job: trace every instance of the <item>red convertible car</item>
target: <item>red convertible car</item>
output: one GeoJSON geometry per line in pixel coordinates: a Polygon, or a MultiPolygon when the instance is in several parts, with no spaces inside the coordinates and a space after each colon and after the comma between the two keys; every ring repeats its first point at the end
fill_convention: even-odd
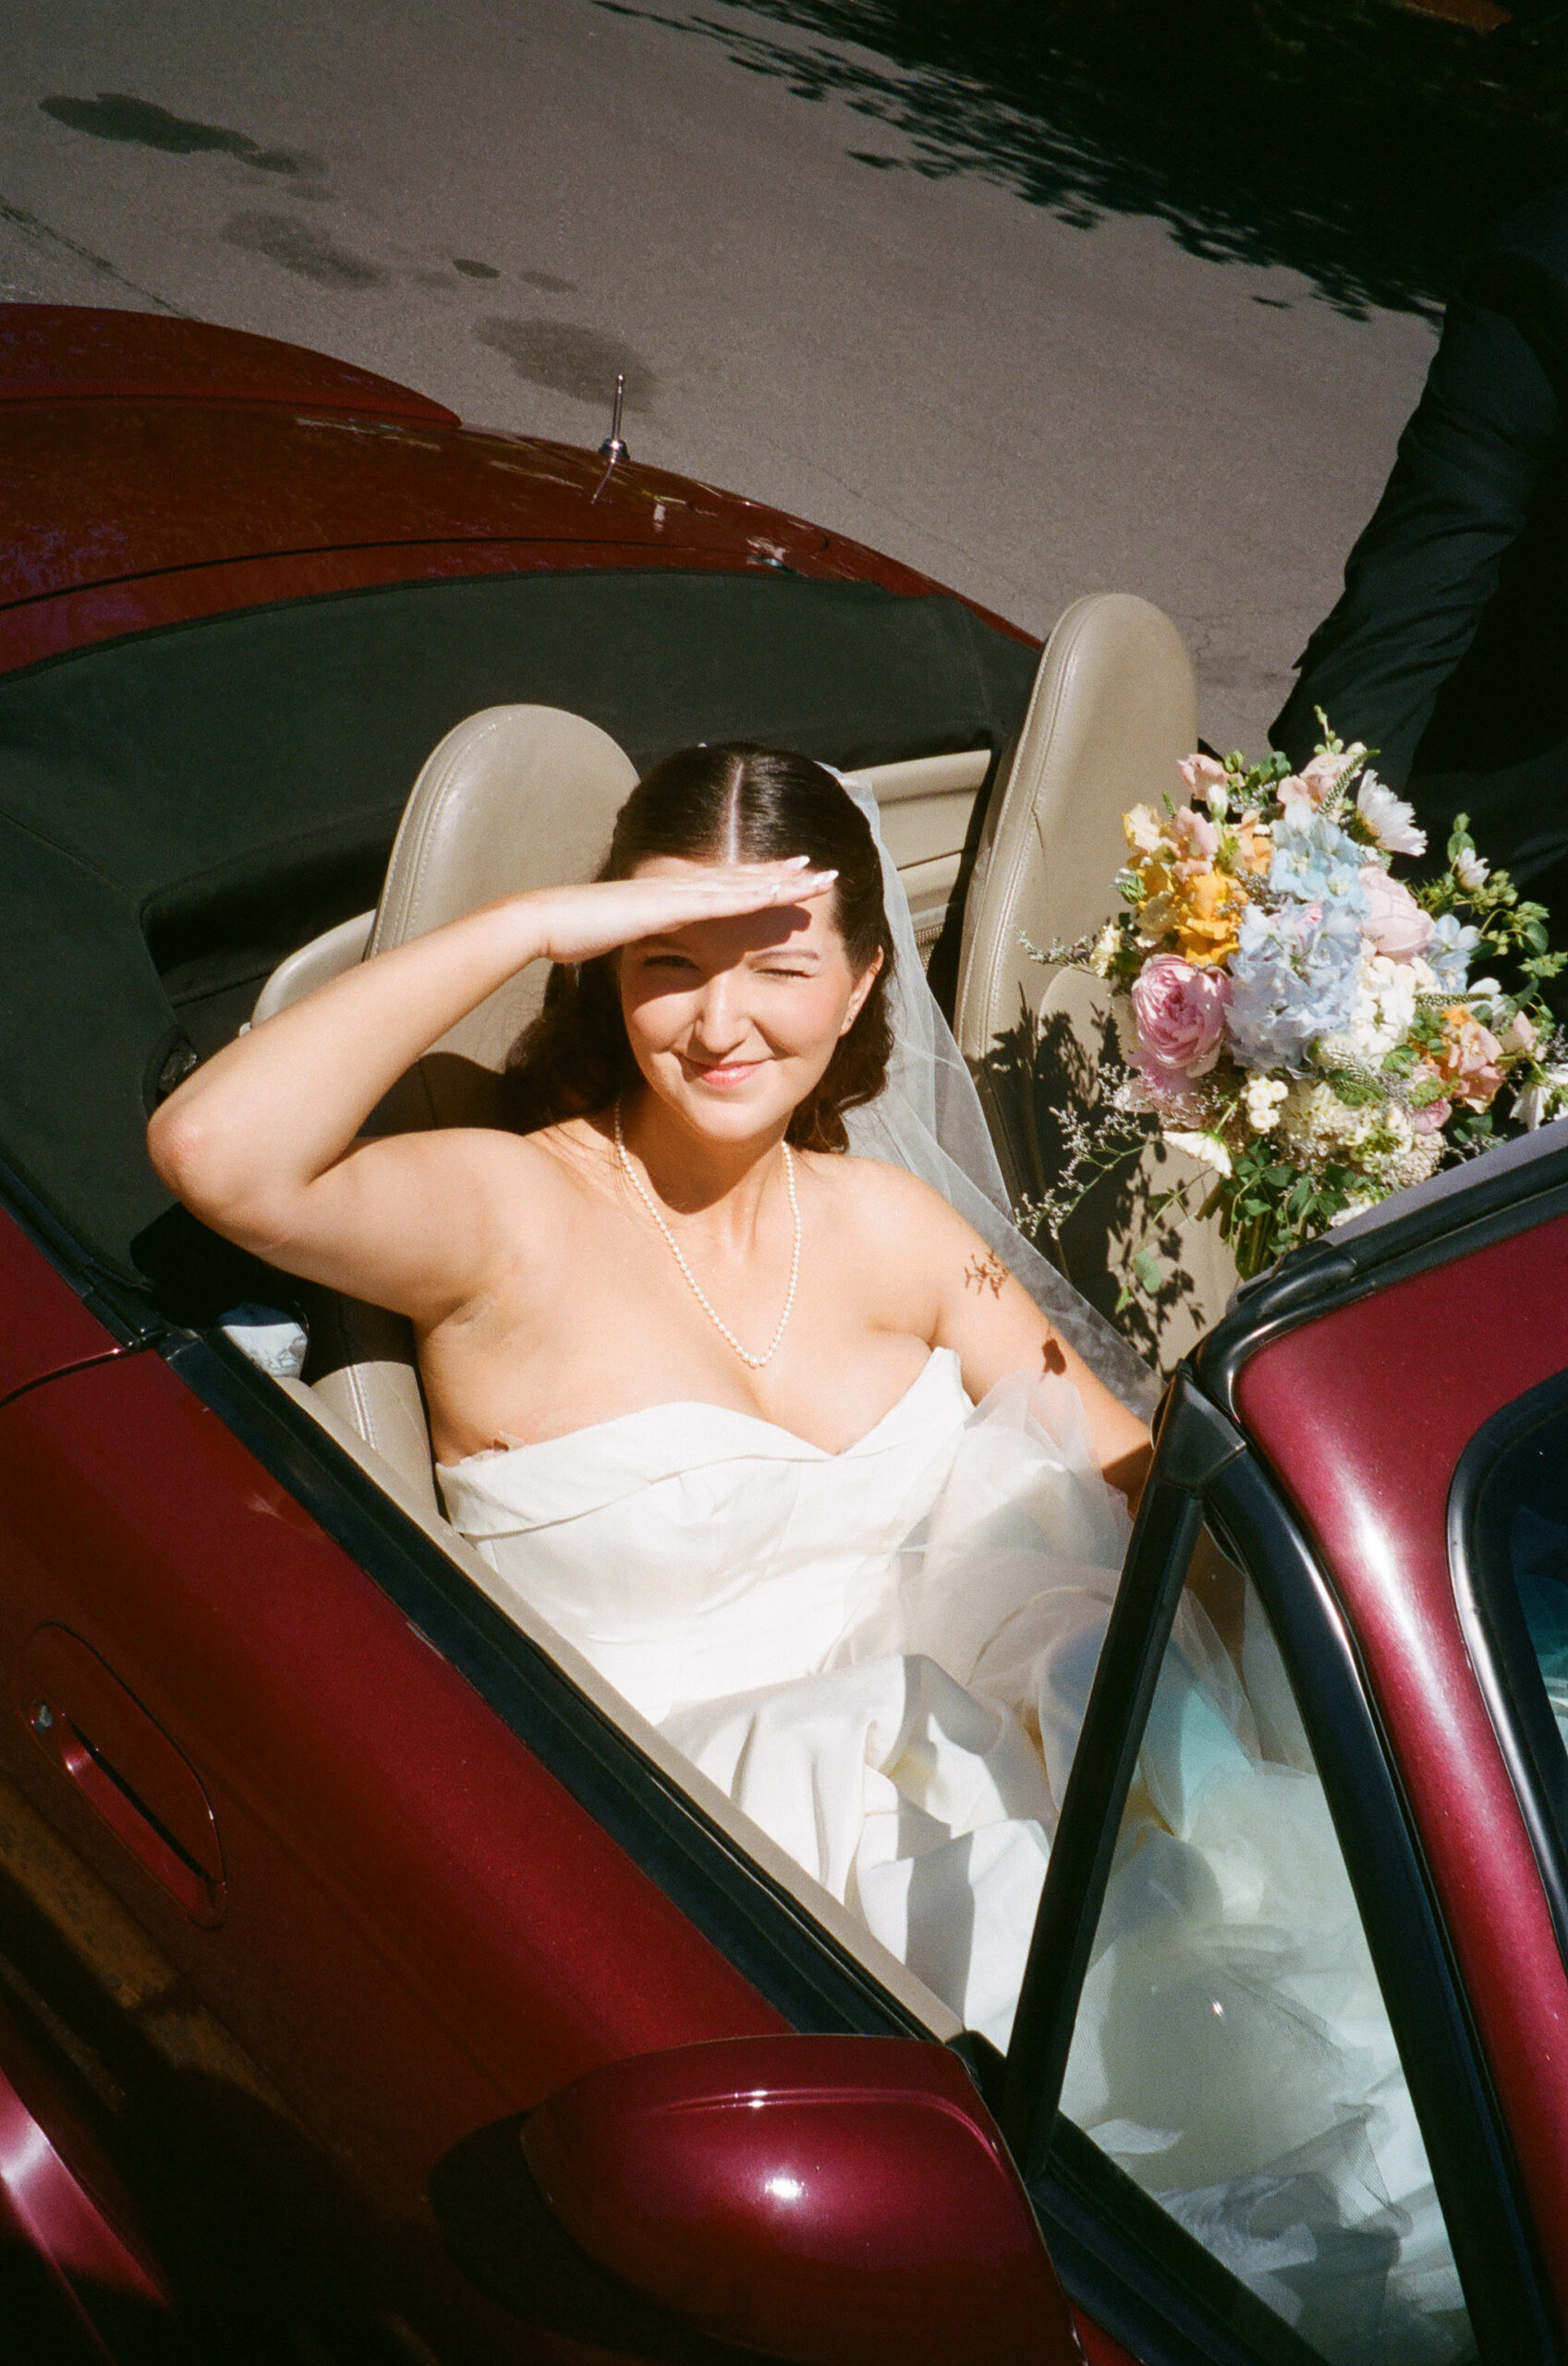
{"type": "MultiPolygon", "coordinates": [[[[1534,2366],[1564,2357],[1568,2247],[1568,1128],[1549,1128],[1345,1226],[1243,1290],[1177,1367],[1065,1798],[1006,2055],[975,2033],[727,1801],[550,1628],[496,1600],[489,1568],[440,1516],[407,1338],[373,1310],[311,1300],[171,1207],[145,1159],[146,1116],[196,1059],[322,977],[457,908],[588,862],[637,766],[697,738],[766,739],[871,772],[938,992],[981,1079],[1009,1183],[1027,1190],[1048,1150],[1013,1054],[1051,1014],[1021,946],[1096,918],[1121,805],[1161,789],[1195,735],[1191,677],[1172,627],[1130,597],[1078,602],[1044,648],[891,561],[736,497],[596,454],[468,429],[419,396],[312,353],[172,319],[13,306],[0,311],[0,2346],[6,2359],[447,2362],[792,2360],[812,2366],[1534,2366]]],[[[421,1062],[398,1123],[435,1123],[517,1031],[512,1006],[421,1062]]]]}

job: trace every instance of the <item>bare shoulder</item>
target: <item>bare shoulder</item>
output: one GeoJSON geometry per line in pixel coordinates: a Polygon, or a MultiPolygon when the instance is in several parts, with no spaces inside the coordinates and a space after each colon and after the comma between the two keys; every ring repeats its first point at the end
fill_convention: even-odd
{"type": "Polygon", "coordinates": [[[876,1160],[850,1156],[811,1154],[808,1163],[813,1180],[836,1200],[844,1221],[864,1237],[887,1245],[896,1255],[919,1259],[933,1253],[951,1254],[955,1246],[983,1246],[972,1228],[934,1188],[905,1168],[876,1160]]]}
{"type": "MultiPolygon", "coordinates": [[[[509,1265],[533,1250],[548,1258],[564,1225],[568,1224],[606,1164],[591,1141],[568,1139],[571,1129],[557,1127],[523,1136],[496,1127],[439,1128],[391,1137],[384,1147],[410,1175],[419,1174],[452,1214],[462,1209],[465,1221],[477,1226],[475,1244],[487,1243],[486,1263],[498,1256],[509,1265]]],[[[383,1145],[361,1144],[374,1155],[383,1145]]]]}

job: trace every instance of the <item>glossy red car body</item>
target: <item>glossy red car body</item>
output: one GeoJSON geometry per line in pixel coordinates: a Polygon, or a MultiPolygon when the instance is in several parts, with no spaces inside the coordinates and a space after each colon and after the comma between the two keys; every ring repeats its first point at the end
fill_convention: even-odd
{"type": "MultiPolygon", "coordinates": [[[[1568,2193],[1568,1979],[1507,1766],[1502,1761],[1456,1609],[1448,1531],[1451,1482],[1470,1438],[1505,1407],[1561,1372],[1568,1359],[1568,1222],[1557,1215],[1522,1236],[1475,1250],[1459,1280],[1445,1262],[1329,1315],[1256,1355],[1242,1372],[1235,1400],[1249,1433],[1273,1462],[1338,1577],[1418,1824],[1493,2077],[1533,2192],[1568,2193]]],[[[1551,2207],[1539,2221],[1557,2290],[1568,2300],[1568,2213],[1551,2207]]]]}
{"type": "MultiPolygon", "coordinates": [[[[1054,2086],[1119,1800],[1114,1764],[1140,1653],[1138,1587],[1159,1592],[1162,1508],[1200,1493],[1240,1534],[1243,1469],[1284,1544],[1321,1577],[1320,1642],[1385,1763],[1391,1818],[1435,1932],[1420,1982],[1374,1945],[1398,2016],[1463,2050],[1455,2133],[1428,2138],[1446,2197],[1472,2144],[1477,2226],[1504,2226],[1503,2301],[1461,2260],[1487,2359],[1555,2357],[1568,2309],[1568,1982],[1531,1831],[1455,1604],[1449,1510],[1454,1470],[1485,1421],[1568,1366],[1567,1153],[1557,1150],[1358,1248],[1324,1245],[1243,1302],[1178,1386],[1062,1828],[1013,2055],[941,2050],[650,1786],[628,1751],[428,1569],[429,1556],[269,1385],[173,1317],[128,1298],[21,1184],[0,1179],[0,1874],[17,1912],[0,2007],[0,2225],[69,2302],[85,2354],[134,2354],[175,2291],[208,2356],[421,2360],[739,2358],[736,2340],[850,2366],[898,2356],[1067,2360],[1075,2336],[996,2119],[1048,2232],[1091,2366],[1306,2358],[1145,2261],[1053,2161],[1054,2086]],[[754,2209],[771,2177],[801,2207],[778,2234],[754,2209]]],[[[775,569],[919,595],[937,587],[816,527],[626,462],[462,428],[436,404],[323,358],[183,322],[13,308],[0,314],[0,443],[12,529],[0,565],[0,673],[231,610],[427,578],[590,568],[775,569]]]]}
{"type": "Polygon", "coordinates": [[[0,403],[7,404],[0,498],[10,524],[0,557],[0,668],[21,665],[112,636],[267,602],[422,578],[590,566],[771,567],[912,592],[938,588],[896,562],[778,511],[626,460],[610,470],[595,453],[463,427],[444,408],[371,373],[264,338],[155,316],[11,306],[0,312],[0,403]]]}

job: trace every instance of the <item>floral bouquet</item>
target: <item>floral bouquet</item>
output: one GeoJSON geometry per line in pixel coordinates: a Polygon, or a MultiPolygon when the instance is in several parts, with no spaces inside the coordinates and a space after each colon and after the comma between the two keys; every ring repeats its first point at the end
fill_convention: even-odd
{"type": "MultiPolygon", "coordinates": [[[[1378,779],[1362,744],[1343,746],[1319,710],[1322,744],[1299,774],[1278,753],[1260,764],[1194,754],[1179,767],[1192,801],[1135,806],[1123,819],[1130,857],[1115,884],[1128,909],[1094,937],[1037,955],[1107,980],[1126,1069],[1096,1118],[1070,1131],[1069,1174],[1033,1214],[1054,1233],[1087,1183],[1156,1132],[1211,1170],[1200,1213],[1216,1217],[1244,1277],[1259,1272],[1293,1247],[1492,1141],[1501,1105],[1517,1127],[1568,1111],[1568,1069],[1540,989],[1568,957],[1548,950],[1547,916],[1477,852],[1465,815],[1456,818],[1444,872],[1412,888],[1392,876],[1392,858],[1426,852],[1412,810],[1378,779]],[[1471,971],[1495,959],[1512,982],[1471,971]]],[[[1131,1260],[1139,1287],[1154,1292],[1163,1279],[1159,1261],[1144,1247],[1131,1260]]],[[[1157,1217],[1191,1186],[1180,1186],[1155,1203],[1157,1217]]]]}

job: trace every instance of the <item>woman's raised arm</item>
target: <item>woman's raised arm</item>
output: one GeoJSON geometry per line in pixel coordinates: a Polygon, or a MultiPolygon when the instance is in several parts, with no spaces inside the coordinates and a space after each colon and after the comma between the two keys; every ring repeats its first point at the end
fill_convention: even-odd
{"type": "Polygon", "coordinates": [[[216,1231],[287,1270],[432,1322],[451,1311],[479,1287],[495,1250],[485,1223],[497,1136],[435,1134],[356,1140],[364,1120],[412,1062],[518,970],[539,957],[565,962],[593,958],[637,938],[825,893],[833,880],[796,865],[694,866],[679,878],[657,876],[532,892],[505,898],[352,969],[218,1051],[164,1103],[149,1123],[149,1155],[166,1186],[216,1231]]]}

